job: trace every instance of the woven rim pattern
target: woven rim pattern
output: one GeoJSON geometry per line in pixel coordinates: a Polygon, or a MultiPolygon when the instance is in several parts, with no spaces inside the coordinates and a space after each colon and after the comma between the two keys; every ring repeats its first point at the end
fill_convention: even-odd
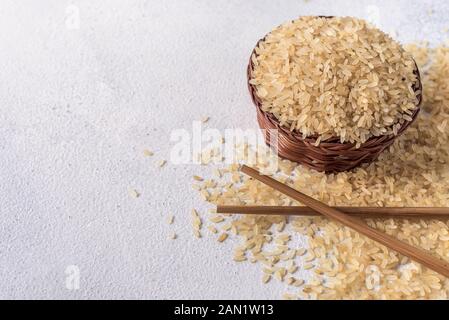
{"type": "MultiPolygon", "coordinates": [[[[358,148],[355,147],[355,143],[341,143],[339,137],[334,137],[321,142],[318,146],[313,145],[316,141],[316,137],[311,136],[303,139],[301,133],[281,126],[277,118],[271,113],[262,110],[262,103],[260,99],[257,95],[255,86],[250,83],[254,66],[251,58],[255,51],[255,47],[249,59],[247,71],[247,82],[250,95],[255,106],[256,106],[258,123],[261,129],[278,129],[277,145],[278,155],[283,158],[296,162],[313,169],[328,173],[346,171],[350,170],[364,163],[368,163],[376,160],[380,153],[390,146],[415,120],[420,110],[420,106],[422,102],[422,86],[421,79],[418,67],[415,61],[417,81],[413,88],[417,93],[419,90],[417,107],[411,116],[413,121],[405,121],[399,129],[397,135],[384,135],[370,138],[358,148]]],[[[271,147],[269,134],[265,130],[265,143],[271,147]]],[[[256,43],[256,47],[265,39],[263,38],[256,43]]]]}

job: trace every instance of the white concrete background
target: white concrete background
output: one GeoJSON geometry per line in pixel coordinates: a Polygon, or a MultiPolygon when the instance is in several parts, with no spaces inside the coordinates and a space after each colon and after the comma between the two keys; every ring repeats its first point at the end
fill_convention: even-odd
{"type": "Polygon", "coordinates": [[[404,42],[430,39],[435,43],[447,39],[443,29],[448,27],[449,6],[447,1],[345,1],[215,0],[125,1],[1,0],[0,8],[0,298],[146,298],[165,299],[169,298],[252,299],[280,298],[285,287],[275,282],[263,286],[259,266],[232,263],[232,240],[219,246],[211,237],[195,240],[190,229],[190,209],[194,206],[203,209],[202,202],[191,187],[191,174],[205,172],[205,168],[193,165],[179,166],[169,164],[161,170],[156,167],[157,159],[168,158],[170,150],[169,135],[174,128],[190,129],[193,121],[205,115],[211,115],[209,127],[256,127],[255,116],[246,90],[245,69],[249,53],[257,40],[277,24],[301,15],[350,15],[374,19],[379,8],[378,23],[385,31],[397,30],[397,37],[404,42]],[[80,268],[80,290],[66,289],[66,267],[74,264],[80,268]],[[143,194],[137,199],[128,197],[128,187],[134,187],[143,194]],[[176,215],[176,223],[169,228],[164,217],[170,212],[176,215]],[[146,146],[156,152],[154,158],[143,158],[142,151],[146,146]],[[180,237],[173,242],[167,239],[170,230],[176,231],[180,237]]]}

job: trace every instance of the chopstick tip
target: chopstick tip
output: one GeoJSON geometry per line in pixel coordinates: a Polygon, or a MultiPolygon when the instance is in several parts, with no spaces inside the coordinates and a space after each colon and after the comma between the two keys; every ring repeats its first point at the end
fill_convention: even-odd
{"type": "Polygon", "coordinates": [[[244,164],[240,166],[240,171],[246,174],[249,174],[255,172],[256,170],[244,164]]]}

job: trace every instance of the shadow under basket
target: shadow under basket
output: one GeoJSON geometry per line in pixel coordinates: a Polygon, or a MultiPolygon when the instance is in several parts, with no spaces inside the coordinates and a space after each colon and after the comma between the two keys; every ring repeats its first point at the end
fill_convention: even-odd
{"type": "Polygon", "coordinates": [[[401,135],[415,120],[419,112],[422,99],[422,85],[419,71],[417,65],[415,72],[417,76],[417,83],[413,88],[417,93],[419,90],[417,107],[411,116],[413,121],[405,121],[399,129],[396,135],[386,135],[370,138],[357,149],[354,143],[341,143],[338,137],[331,138],[321,142],[318,146],[315,146],[316,138],[312,137],[302,138],[302,133],[295,131],[291,131],[287,128],[281,126],[277,118],[271,113],[262,110],[262,103],[260,99],[257,95],[255,86],[249,83],[252,77],[253,65],[251,57],[255,52],[253,49],[249,62],[247,70],[248,89],[257,111],[257,117],[260,128],[264,130],[265,141],[268,146],[271,146],[270,137],[268,133],[270,129],[278,130],[277,143],[277,150],[280,157],[293,161],[305,166],[319,171],[328,173],[346,171],[350,170],[364,163],[368,163],[373,161],[401,135]]]}

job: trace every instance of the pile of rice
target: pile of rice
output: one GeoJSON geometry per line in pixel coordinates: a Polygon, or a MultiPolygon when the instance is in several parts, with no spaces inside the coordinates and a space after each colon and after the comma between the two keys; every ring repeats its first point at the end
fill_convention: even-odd
{"type": "Polygon", "coordinates": [[[349,17],[322,18],[318,17],[304,17],[282,25],[271,32],[258,44],[252,57],[254,69],[250,81],[256,88],[256,93],[262,102],[262,109],[273,114],[283,126],[302,133],[303,137],[314,136],[321,142],[331,137],[340,137],[341,142],[355,142],[358,146],[371,137],[396,133],[404,121],[412,121],[411,116],[417,105],[417,93],[412,87],[417,84],[414,59],[399,44],[386,34],[362,20],[349,17]]]}
{"type": "MultiPolygon", "coordinates": [[[[286,299],[434,299],[447,298],[449,291],[449,279],[434,272],[344,226],[319,217],[297,217],[231,216],[210,214],[207,218],[203,212],[202,219],[207,221],[208,229],[220,239],[233,238],[240,243],[235,247],[234,260],[260,264],[262,281],[267,282],[273,278],[286,283],[286,299]]],[[[280,161],[280,170],[273,177],[303,192],[330,205],[357,206],[449,206],[449,109],[449,48],[443,47],[432,49],[411,46],[410,49],[423,69],[424,97],[424,111],[413,125],[376,162],[349,172],[328,175],[304,168],[288,161],[280,161]]],[[[205,200],[215,204],[300,205],[289,198],[238,172],[238,164],[220,170],[214,169],[217,177],[203,180],[195,185],[205,200]]],[[[445,260],[449,260],[449,221],[425,220],[378,219],[366,220],[368,224],[414,246],[420,247],[445,260]]],[[[265,164],[259,163],[258,168],[263,168],[265,164]]]]}

